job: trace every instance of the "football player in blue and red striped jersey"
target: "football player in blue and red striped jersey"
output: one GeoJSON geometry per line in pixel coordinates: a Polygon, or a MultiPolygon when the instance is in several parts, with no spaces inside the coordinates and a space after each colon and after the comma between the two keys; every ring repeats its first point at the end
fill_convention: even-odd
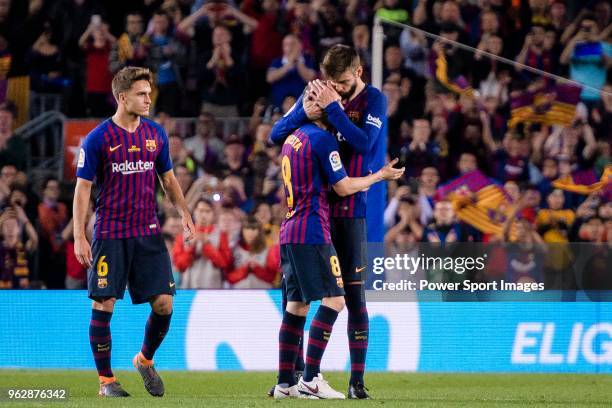
{"type": "Polygon", "coordinates": [[[133,304],[149,302],[152,309],[145,328],[144,340],[141,349],[133,359],[133,364],[143,378],[145,387],[152,396],[164,395],[164,384],[153,366],[153,356],[167,332],[170,324],[175,287],[169,255],[161,235],[161,230],[156,212],[155,187],[158,176],[164,190],[180,214],[187,241],[193,236],[194,226],[182,193],[174,174],[169,152],[168,138],[163,128],[145,117],[150,113],[152,75],[147,68],[127,67],[119,71],[112,80],[112,90],[118,104],[117,112],[89,133],[82,144],[77,165],[77,182],[74,198],[74,221],[75,255],[81,264],[88,267],[88,293],[93,302],[89,332],[91,346],[100,382],[99,395],[107,397],[121,397],[129,395],[116,380],[110,365],[112,341],[110,323],[116,299],[122,299],[127,283],[133,304]],[[86,216],[94,178],[98,188],[95,204],[96,219],[92,247],[85,237],[86,216]]]}
{"type": "MultiPolygon", "coordinates": [[[[289,112],[274,125],[270,137],[273,142],[280,143],[295,129],[312,119],[313,112],[323,109],[327,115],[327,120],[335,130],[339,143],[341,160],[350,178],[364,176],[383,167],[386,157],[386,98],[379,90],[363,82],[361,76],[363,71],[358,54],[354,48],[339,44],[330,48],[326,54],[321,65],[328,82],[314,81],[310,83],[308,89],[289,112]],[[312,109],[313,104],[308,99],[315,101],[318,108],[312,109]]],[[[367,242],[383,242],[384,232],[383,214],[386,200],[386,183],[377,183],[370,190],[346,197],[332,196],[330,204],[332,241],[337,250],[345,284],[346,302],[349,317],[347,330],[351,361],[351,376],[349,382],[349,398],[365,399],[369,397],[364,385],[364,372],[368,345],[369,321],[364,292],[367,262],[367,242]]],[[[302,360],[300,355],[296,364],[301,370],[302,360]]]]}
{"type": "Polygon", "coordinates": [[[297,397],[302,394],[323,399],[343,399],[344,395],[332,389],[320,373],[320,362],[330,336],[334,322],[345,303],[344,285],[340,262],[333,245],[330,230],[330,210],[327,196],[331,188],[342,198],[365,190],[378,181],[396,179],[402,176],[404,169],[392,168],[398,159],[391,162],[375,173],[362,177],[348,177],[340,158],[338,143],[321,120],[301,126],[286,139],[281,150],[281,168],[288,208],[288,212],[280,231],[281,259],[287,302],[279,335],[279,376],[273,394],[275,398],[297,397]],[[296,385],[295,364],[310,302],[321,299],[321,304],[310,326],[304,374],[296,385]]]}

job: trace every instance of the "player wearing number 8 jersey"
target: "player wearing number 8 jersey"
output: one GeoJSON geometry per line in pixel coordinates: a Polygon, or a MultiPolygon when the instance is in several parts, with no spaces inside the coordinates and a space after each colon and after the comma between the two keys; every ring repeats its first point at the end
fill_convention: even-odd
{"type": "Polygon", "coordinates": [[[148,69],[127,66],[116,74],[111,88],[119,106],[115,115],[102,123],[88,134],[82,145],[77,166],[77,183],[74,199],[74,221],[75,255],[81,264],[88,267],[88,296],[93,299],[92,314],[89,330],[90,342],[100,382],[99,395],[107,397],[124,397],[129,396],[116,380],[110,365],[112,342],[110,324],[116,298],[123,298],[127,282],[133,303],[149,302],[152,309],[145,328],[144,340],[140,352],[133,358],[133,364],[143,378],[146,390],[153,396],[164,395],[164,385],[153,365],[153,356],[169,329],[175,288],[169,256],[162,238],[156,213],[155,187],[157,175],[166,193],[181,215],[187,241],[193,236],[194,227],[182,193],[172,169],[168,139],[162,127],[143,117],[149,114],[152,76],[148,69]],[[99,190],[95,203],[96,219],[92,248],[88,243],[85,234],[86,216],[94,178],[99,190]]]}
{"type": "Polygon", "coordinates": [[[274,391],[274,398],[296,397],[303,394],[319,398],[344,398],[344,395],[332,389],[319,372],[320,362],[338,314],[344,306],[344,290],[340,264],[331,240],[327,195],[330,185],[339,196],[347,196],[368,188],[377,181],[400,178],[404,170],[391,167],[398,161],[393,161],[377,172],[364,177],[349,178],[342,164],[338,150],[338,143],[320,119],[298,129],[284,141],[281,153],[281,167],[288,207],[288,212],[280,230],[281,266],[286,286],[287,304],[279,334],[279,369],[278,382],[274,391]],[[310,302],[321,299],[321,304],[311,324],[307,349],[304,374],[297,385],[294,375],[295,362],[310,302]]]}
{"type": "MultiPolygon", "coordinates": [[[[353,47],[338,44],[328,50],[321,64],[322,71],[328,81],[324,82],[317,80],[310,82],[304,94],[289,112],[274,125],[269,138],[276,143],[282,143],[289,134],[323,110],[329,122],[337,132],[340,156],[349,177],[362,177],[382,167],[386,159],[386,98],[379,90],[365,83],[361,78],[363,71],[358,53],[353,47]]],[[[369,322],[364,290],[367,262],[367,242],[382,242],[384,234],[382,216],[385,205],[385,183],[379,183],[366,192],[362,192],[346,197],[341,197],[331,194],[330,203],[330,222],[332,239],[338,254],[345,286],[345,299],[348,312],[347,331],[351,362],[351,373],[348,392],[349,398],[365,399],[370,397],[363,382],[368,344],[369,322]]],[[[303,353],[299,353],[295,369],[300,370],[303,365],[303,353]]]]}

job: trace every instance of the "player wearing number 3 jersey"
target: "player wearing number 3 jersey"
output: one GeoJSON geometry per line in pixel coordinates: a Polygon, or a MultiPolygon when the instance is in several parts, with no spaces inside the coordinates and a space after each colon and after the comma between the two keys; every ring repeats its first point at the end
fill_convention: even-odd
{"type": "Polygon", "coordinates": [[[279,368],[278,383],[274,391],[274,398],[296,397],[301,394],[319,398],[344,398],[344,395],[332,389],[319,372],[320,362],[338,314],[344,307],[344,285],[339,261],[331,239],[329,218],[330,212],[327,197],[330,187],[339,195],[345,197],[368,188],[378,181],[400,178],[404,170],[391,167],[398,161],[393,161],[377,172],[364,177],[350,178],[343,167],[336,138],[330,133],[321,119],[299,128],[284,141],[281,153],[281,167],[288,207],[288,212],[280,230],[281,266],[285,281],[287,297],[287,304],[279,334],[279,368]],[[294,366],[310,302],[316,300],[322,301],[310,327],[304,375],[297,385],[294,375],[294,366]]]}

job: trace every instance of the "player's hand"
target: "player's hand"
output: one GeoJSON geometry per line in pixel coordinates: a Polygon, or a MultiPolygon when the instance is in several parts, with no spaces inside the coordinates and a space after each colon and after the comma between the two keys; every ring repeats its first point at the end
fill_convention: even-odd
{"type": "Polygon", "coordinates": [[[74,253],[79,263],[83,266],[88,268],[92,266],[93,260],[92,254],[91,247],[89,243],[85,237],[80,238],[75,238],[74,247],[74,253]]]}
{"type": "Polygon", "coordinates": [[[317,103],[324,109],[332,103],[341,101],[341,97],[332,86],[317,79],[317,80],[312,81],[311,90],[317,103]]]}
{"type": "Polygon", "coordinates": [[[383,180],[394,180],[398,179],[403,175],[405,168],[398,168],[400,169],[392,167],[399,162],[398,158],[395,158],[379,170],[381,176],[383,180]]]}
{"type": "Polygon", "coordinates": [[[303,105],[304,111],[309,120],[316,120],[320,118],[323,114],[323,109],[319,105],[314,99],[310,99],[307,95],[303,101],[303,105]]]}
{"type": "Polygon", "coordinates": [[[188,242],[192,240],[194,237],[195,231],[195,227],[192,220],[191,216],[189,212],[185,211],[182,218],[182,223],[184,235],[183,238],[184,238],[184,242],[188,242]]]}

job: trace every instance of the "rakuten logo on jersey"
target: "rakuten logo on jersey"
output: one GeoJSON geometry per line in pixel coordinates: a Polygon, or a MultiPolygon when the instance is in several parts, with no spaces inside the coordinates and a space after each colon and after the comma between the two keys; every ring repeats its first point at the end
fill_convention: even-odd
{"type": "Polygon", "coordinates": [[[150,161],[144,162],[146,161],[139,160],[136,162],[131,162],[126,160],[126,161],[119,163],[112,163],[112,172],[117,173],[119,172],[125,175],[136,173],[147,172],[145,171],[153,170],[154,166],[154,162],[150,161]]]}

